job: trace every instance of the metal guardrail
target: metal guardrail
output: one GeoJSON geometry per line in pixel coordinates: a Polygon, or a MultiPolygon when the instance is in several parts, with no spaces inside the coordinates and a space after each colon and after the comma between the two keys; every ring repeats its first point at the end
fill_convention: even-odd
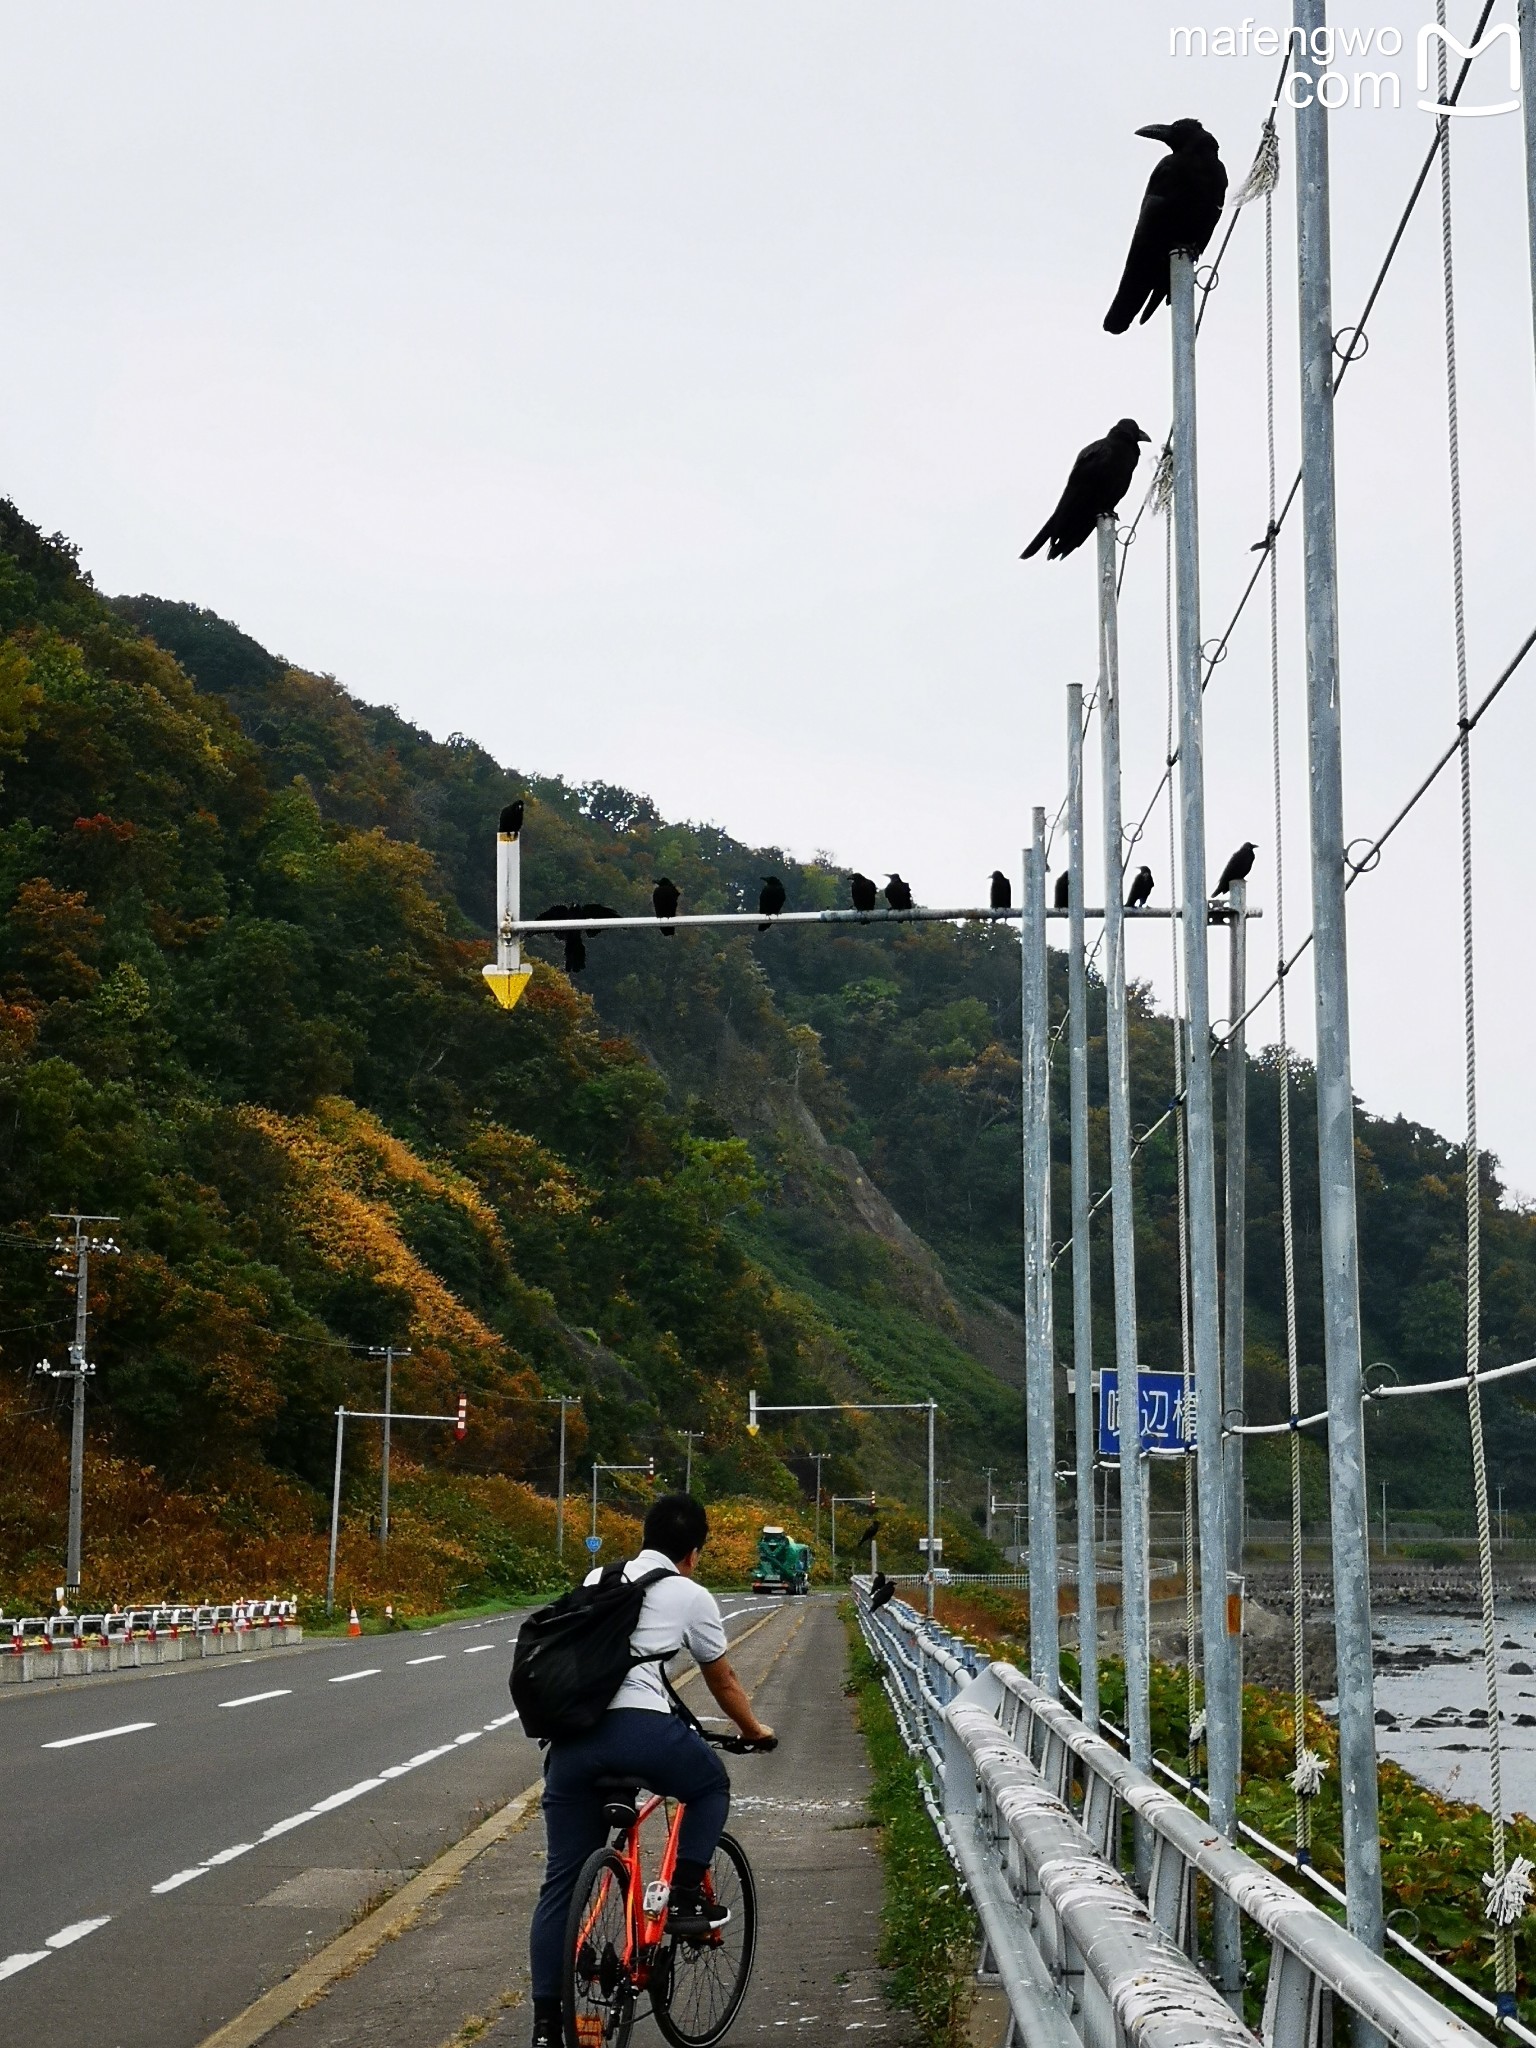
{"type": "Polygon", "coordinates": [[[298,1603],[290,1598],[179,1606],[171,1605],[76,1613],[66,1610],[52,1615],[8,1617],[0,1610],[0,1654],[89,1647],[141,1640],[153,1641],[182,1635],[230,1633],[253,1628],[284,1628],[298,1625],[298,1603]]]}
{"type": "Polygon", "coordinates": [[[856,1587],[861,1631],[878,1660],[907,1746],[930,1766],[929,1807],[973,1899],[984,1934],[983,1968],[995,1971],[1012,2015],[1007,2039],[1029,2048],[1329,2048],[1337,2016],[1344,2014],[1394,2048],[1481,2048],[1483,2037],[1290,1886],[1212,1830],[1210,1824],[1009,1665],[986,1662],[975,1649],[897,1600],[871,1613],[866,1580],[856,1587]],[[1200,1967],[1201,1887],[1230,1900],[1268,1944],[1268,1982],[1257,2036],[1200,1967]]]}

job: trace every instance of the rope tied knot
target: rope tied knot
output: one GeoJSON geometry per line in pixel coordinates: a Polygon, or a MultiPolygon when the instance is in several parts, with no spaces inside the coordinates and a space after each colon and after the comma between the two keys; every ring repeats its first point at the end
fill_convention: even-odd
{"type": "Polygon", "coordinates": [[[1516,1855],[1501,1878],[1485,1872],[1481,1881],[1487,1895],[1485,1906],[1486,1918],[1495,1929],[1512,1928],[1525,1914],[1532,1894],[1536,1865],[1522,1856],[1516,1855]]]}
{"type": "Polygon", "coordinates": [[[1206,1715],[1203,1710],[1191,1721],[1188,1738],[1188,1745],[1191,1750],[1206,1737],[1206,1715]]]}
{"type": "Polygon", "coordinates": [[[1287,1777],[1287,1782],[1298,1797],[1307,1798],[1315,1796],[1320,1790],[1327,1773],[1326,1761],[1319,1753],[1309,1748],[1303,1748],[1294,1769],[1287,1777]]]}

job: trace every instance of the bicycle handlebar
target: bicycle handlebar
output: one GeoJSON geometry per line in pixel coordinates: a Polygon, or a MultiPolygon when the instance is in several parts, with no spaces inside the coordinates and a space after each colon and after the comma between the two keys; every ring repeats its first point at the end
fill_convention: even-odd
{"type": "Polygon", "coordinates": [[[770,1752],[778,1747],[778,1737],[774,1736],[765,1740],[755,1741],[740,1735],[720,1735],[706,1729],[704,1738],[713,1746],[732,1754],[746,1755],[770,1752]]]}

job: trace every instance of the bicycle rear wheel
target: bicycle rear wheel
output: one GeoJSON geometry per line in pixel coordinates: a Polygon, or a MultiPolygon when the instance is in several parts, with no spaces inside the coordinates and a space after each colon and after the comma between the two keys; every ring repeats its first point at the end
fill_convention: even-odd
{"type": "Polygon", "coordinates": [[[668,1940],[659,1957],[653,1984],[654,2015],[660,2031],[673,2048],[711,2048],[725,2036],[738,2014],[750,1980],[757,1937],[757,1898],[752,1870],[742,1847],[731,1835],[723,1834],[706,1877],[707,1894],[730,1911],[730,1919],[706,1938],[668,1940]]]}
{"type": "Polygon", "coordinates": [[[634,2025],[636,1996],[629,1915],[627,1909],[628,1871],[622,1859],[610,1848],[595,1851],[583,1866],[573,1892],[566,1927],[563,1996],[563,2023],[566,2048],[626,2048],[634,2025]]]}

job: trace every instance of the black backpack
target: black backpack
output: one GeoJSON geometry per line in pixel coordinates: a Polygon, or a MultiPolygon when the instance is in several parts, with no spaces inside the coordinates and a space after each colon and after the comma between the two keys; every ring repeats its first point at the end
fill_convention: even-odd
{"type": "Polygon", "coordinates": [[[637,1664],[663,1660],[675,1651],[637,1658],[629,1646],[647,1589],[670,1574],[663,1566],[626,1581],[622,1560],[605,1567],[596,1583],[580,1585],[527,1618],[517,1636],[509,1686],[526,1734],[539,1740],[567,1740],[587,1733],[600,1721],[626,1677],[637,1664]]]}

